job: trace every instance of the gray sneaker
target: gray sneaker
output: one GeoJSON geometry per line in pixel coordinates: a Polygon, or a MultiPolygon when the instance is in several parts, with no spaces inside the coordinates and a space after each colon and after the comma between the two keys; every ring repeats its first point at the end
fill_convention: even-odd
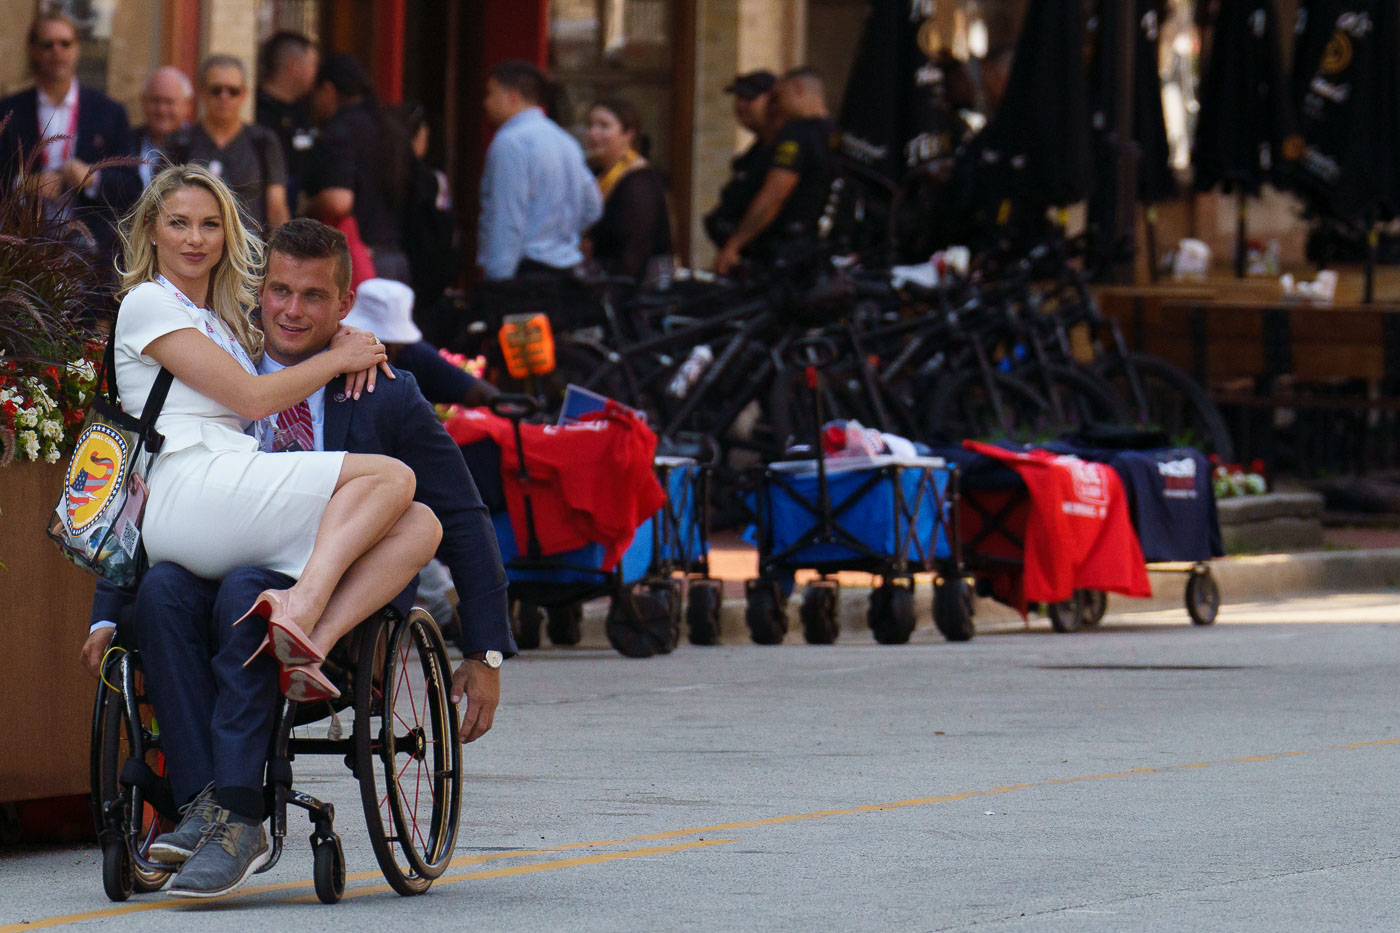
{"type": "Polygon", "coordinates": [[[214,785],[212,781],[201,793],[180,809],[181,819],[175,829],[159,836],[153,841],[148,851],[149,860],[170,864],[181,864],[191,856],[199,844],[218,807],[214,800],[214,785]]]}
{"type": "Polygon", "coordinates": [[[186,897],[213,897],[229,893],[240,886],[269,860],[270,848],[263,824],[248,824],[232,818],[226,809],[217,809],[203,839],[191,857],[184,863],[169,889],[170,895],[186,897]]]}

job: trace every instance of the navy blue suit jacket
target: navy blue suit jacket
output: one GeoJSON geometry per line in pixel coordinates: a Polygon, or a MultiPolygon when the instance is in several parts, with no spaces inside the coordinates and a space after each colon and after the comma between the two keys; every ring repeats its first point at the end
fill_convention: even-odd
{"type": "MultiPolygon", "coordinates": [[[[124,107],[104,94],[79,84],[78,124],[72,152],[75,158],[92,165],[109,158],[130,157],[134,140],[124,107]]],[[[116,221],[135,201],[141,190],[140,177],[134,166],[116,165],[102,168],[95,198],[89,198],[82,191],[76,192],[75,203],[77,217],[87,223],[102,250],[109,250],[113,241],[116,221]]],[[[8,113],[11,117],[0,134],[0,184],[10,187],[40,142],[38,119],[38,91],[32,88],[0,100],[0,120],[8,113]]]]}
{"type": "MultiPolygon", "coordinates": [[[[375,391],[353,401],[343,393],[344,379],[333,380],[325,389],[324,449],[393,456],[412,468],[418,481],[415,499],[431,508],[443,527],[443,537],[436,556],[450,569],[459,600],[458,611],[462,625],[459,643],[464,654],[496,649],[509,656],[517,652],[508,621],[507,582],[489,514],[460,452],[409,373],[396,369],[397,379],[379,378],[375,391]]],[[[100,581],[94,604],[92,621],[113,620],[134,597],[100,581]]],[[[411,586],[393,602],[402,611],[408,610],[415,587],[411,586]]]]}

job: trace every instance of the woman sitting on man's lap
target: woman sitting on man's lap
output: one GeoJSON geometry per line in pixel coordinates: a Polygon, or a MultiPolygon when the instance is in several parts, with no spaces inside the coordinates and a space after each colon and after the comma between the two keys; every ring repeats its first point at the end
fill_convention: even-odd
{"type": "Polygon", "coordinates": [[[206,578],[218,579],[239,566],[259,566],[285,573],[297,581],[289,590],[264,592],[248,612],[268,619],[269,635],[263,646],[282,664],[281,686],[288,699],[305,701],[335,697],[339,691],[320,673],[320,661],[337,640],[399,593],[436,551],[442,530],[430,509],[413,501],[415,478],[408,466],[385,456],[316,451],[270,452],[271,419],[286,414],[335,377],[349,373],[346,392],[372,391],[379,366],[390,376],[384,347],[373,335],[342,328],[324,353],[275,373],[259,375],[255,364],[262,353],[262,334],[252,322],[261,244],[247,232],[228,187],[205,168],[190,164],[165,170],[153,179],[123,225],[122,300],[115,328],[117,386],[126,411],[137,418],[162,365],[175,377],[155,427],[166,439],[148,478],[150,490],[143,523],[143,539],[150,562],[173,561],[206,578]]]}

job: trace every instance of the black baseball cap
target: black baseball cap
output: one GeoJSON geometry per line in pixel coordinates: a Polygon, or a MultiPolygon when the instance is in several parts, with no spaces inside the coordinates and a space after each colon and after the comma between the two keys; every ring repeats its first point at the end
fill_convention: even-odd
{"type": "Polygon", "coordinates": [[[747,99],[751,99],[771,91],[775,85],[777,80],[773,73],[766,70],[760,70],[738,75],[732,84],[724,88],[725,92],[747,99]]]}

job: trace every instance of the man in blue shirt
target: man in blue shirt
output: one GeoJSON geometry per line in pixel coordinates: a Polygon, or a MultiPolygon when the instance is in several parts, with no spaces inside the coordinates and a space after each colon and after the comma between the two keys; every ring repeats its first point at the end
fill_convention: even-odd
{"type": "Polygon", "coordinates": [[[488,77],[484,105],[487,118],[498,130],[487,151],[482,183],[478,243],[478,262],[487,280],[505,280],[524,272],[565,272],[582,262],[580,235],[602,216],[602,196],[577,141],[545,115],[541,108],[546,82],[540,70],[527,61],[513,60],[495,66],[488,77]]]}

